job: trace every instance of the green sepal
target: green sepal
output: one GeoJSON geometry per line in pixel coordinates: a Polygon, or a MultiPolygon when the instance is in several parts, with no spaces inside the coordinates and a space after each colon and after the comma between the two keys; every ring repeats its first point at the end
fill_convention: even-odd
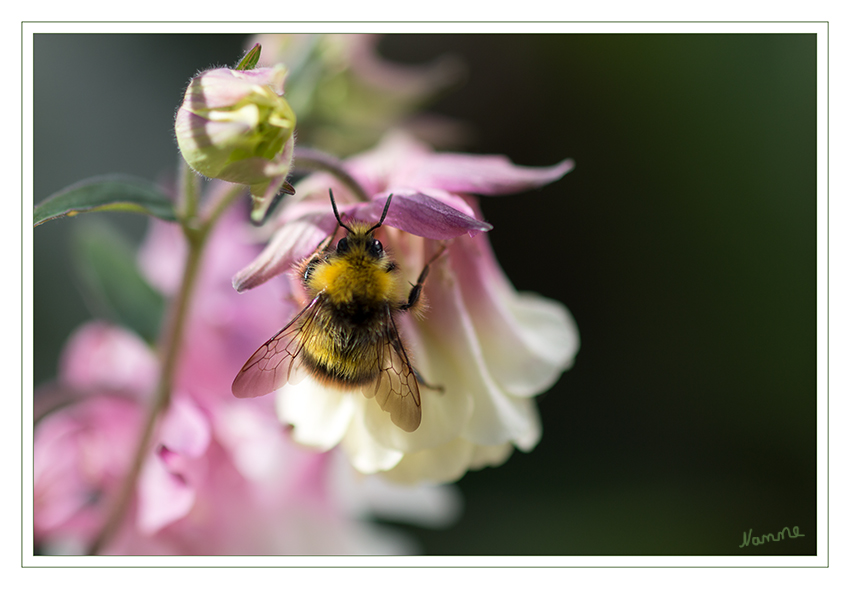
{"type": "Polygon", "coordinates": [[[261,51],[261,47],[259,43],[256,43],[246,54],[234,68],[236,70],[250,70],[255,68],[259,60],[261,51]]]}
{"type": "Polygon", "coordinates": [[[74,264],[86,299],[95,315],[131,329],[150,343],[154,343],[158,336],[165,309],[165,298],[149,284],[139,272],[134,247],[112,225],[101,220],[91,219],[74,227],[72,240],[74,264]]]}
{"type": "Polygon", "coordinates": [[[172,201],[153,182],[129,176],[112,175],[91,178],[70,186],[50,196],[34,208],[34,227],[56,218],[76,215],[83,212],[104,211],[118,211],[148,214],[167,221],[178,221],[172,201]]]}
{"type": "Polygon", "coordinates": [[[284,196],[290,196],[295,194],[295,189],[288,181],[284,180],[280,191],[269,201],[264,202],[260,200],[254,200],[252,210],[250,214],[250,220],[253,225],[258,226],[262,226],[269,219],[284,196]]]}

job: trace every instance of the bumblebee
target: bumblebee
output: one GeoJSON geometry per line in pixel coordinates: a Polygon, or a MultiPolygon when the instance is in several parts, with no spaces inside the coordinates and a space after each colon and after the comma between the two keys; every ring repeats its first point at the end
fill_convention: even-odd
{"type": "Polygon", "coordinates": [[[310,302],[293,319],[250,357],[232,383],[233,394],[238,397],[253,397],[273,392],[288,382],[297,383],[307,374],[325,385],[345,391],[361,390],[367,398],[374,397],[382,409],[389,413],[393,423],[407,432],[414,432],[421,423],[421,401],[418,375],[411,363],[395,322],[398,313],[416,309],[420,302],[422,289],[431,263],[444,251],[444,247],[426,264],[405,300],[396,300],[398,267],[373,234],[385,221],[393,195],[388,197],[379,222],[372,226],[353,221],[346,225],[341,219],[331,190],[330,199],[338,225],[334,232],[298,269],[310,302]],[[348,233],[332,246],[338,228],[345,229],[348,233]]]}

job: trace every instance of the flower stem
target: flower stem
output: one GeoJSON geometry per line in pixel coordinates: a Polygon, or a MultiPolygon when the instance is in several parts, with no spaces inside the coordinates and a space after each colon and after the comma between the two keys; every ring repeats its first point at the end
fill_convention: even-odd
{"type": "Polygon", "coordinates": [[[358,200],[362,202],[370,202],[369,196],[360,184],[344,169],[340,160],[326,153],[313,149],[308,148],[296,147],[293,161],[293,165],[296,169],[300,169],[313,171],[317,170],[329,172],[350,188],[358,200]]]}
{"type": "Polygon", "coordinates": [[[183,182],[181,187],[179,199],[180,205],[183,209],[179,214],[184,218],[188,218],[196,213],[199,197],[199,177],[190,170],[188,164],[181,156],[179,166],[183,182]]]}
{"type": "Polygon", "coordinates": [[[236,199],[246,192],[246,187],[242,185],[233,185],[233,188],[225,192],[216,200],[209,203],[206,214],[203,229],[207,231],[211,230],[220,217],[230,206],[236,199]]]}
{"type": "MultiPolygon", "coordinates": [[[[124,520],[134,493],[145,461],[150,455],[150,447],[159,418],[167,409],[170,403],[173,384],[179,361],[185,327],[207,237],[220,216],[243,190],[244,186],[237,186],[213,205],[205,220],[201,221],[197,216],[197,196],[191,194],[184,202],[185,212],[181,222],[188,245],[188,252],[181,283],[171,308],[165,336],[160,347],[162,369],[154,397],[148,409],[131,465],[123,480],[115,501],[110,507],[105,524],[91,546],[89,554],[97,554],[111,541],[124,520]]],[[[193,174],[186,167],[185,174],[193,174]]]]}

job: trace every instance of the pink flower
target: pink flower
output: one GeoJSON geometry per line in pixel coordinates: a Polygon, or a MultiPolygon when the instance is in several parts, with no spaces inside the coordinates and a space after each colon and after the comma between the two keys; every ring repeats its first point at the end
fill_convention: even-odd
{"type": "MultiPolygon", "coordinates": [[[[344,166],[372,199],[368,202],[356,202],[348,189],[328,175],[318,173],[303,181],[278,218],[279,229],[261,255],[233,278],[236,290],[249,290],[292,268],[296,262],[311,254],[337,224],[328,201],[328,187],[332,188],[343,218],[377,224],[389,194],[394,195],[382,227],[374,233],[401,268],[400,284],[412,284],[443,242],[447,252],[433,263],[423,291],[429,307],[422,318],[400,313],[398,326],[414,366],[427,382],[442,387],[442,391],[420,386],[422,424],[410,434],[397,427],[373,399],[325,387],[311,377],[277,391],[277,412],[283,421],[294,426],[294,439],[324,451],[341,444],[355,468],[364,473],[382,472],[392,480],[408,483],[420,481],[445,482],[459,479],[468,469],[501,464],[515,447],[529,452],[542,435],[533,397],[551,386],[571,364],[578,349],[578,330],[564,305],[532,293],[517,293],[499,266],[484,234],[491,226],[482,220],[473,194],[498,195],[524,191],[555,181],[574,167],[570,159],[548,168],[517,167],[504,157],[435,153],[404,136],[392,135],[373,151],[348,160],[344,166]]],[[[301,277],[290,272],[290,288],[297,299],[301,277]]]]}
{"type": "Polygon", "coordinates": [[[247,48],[259,43],[262,48],[259,65],[271,67],[280,62],[302,63],[308,54],[315,52],[323,66],[335,74],[341,71],[350,70],[359,82],[376,90],[412,100],[419,101],[444,89],[448,85],[456,81],[463,69],[457,60],[448,56],[443,56],[428,64],[414,65],[393,62],[382,58],[377,48],[382,36],[373,34],[262,34],[251,37],[246,43],[247,48]]]}
{"type": "Polygon", "coordinates": [[[105,523],[104,501],[117,492],[122,477],[130,465],[135,438],[142,422],[142,414],[135,400],[118,396],[91,395],[83,400],[48,415],[37,423],[34,436],[34,536],[36,544],[49,552],[68,553],[83,553],[105,523]]]}
{"type": "MultiPolygon", "coordinates": [[[[157,426],[151,451],[147,454],[129,513],[115,537],[101,552],[108,554],[396,554],[416,551],[408,540],[385,532],[367,521],[385,503],[408,505],[408,509],[387,515],[441,526],[457,516],[457,499],[449,488],[409,490],[367,484],[349,473],[350,466],[330,453],[317,454],[295,445],[275,414],[271,398],[250,405],[233,398],[229,389],[233,374],[270,325],[283,320],[290,309],[274,287],[255,292],[250,305],[231,288],[230,276],[256,254],[249,226],[231,213],[220,221],[206,249],[170,404],[157,426]]],[[[77,553],[85,551],[104,524],[108,508],[130,463],[160,367],[153,351],[131,333],[102,323],[83,326],[67,344],[57,386],[82,393],[82,400],[55,410],[37,423],[35,434],[35,541],[46,552],[77,553]]],[[[177,226],[155,222],[141,256],[142,265],[152,282],[172,295],[184,256],[177,226]]],[[[224,183],[213,183],[212,190],[229,190],[224,183]]]]}
{"type": "Polygon", "coordinates": [[[159,364],[147,344],[131,333],[115,329],[102,321],[87,324],[76,330],[72,337],[74,344],[66,347],[60,359],[59,375],[63,386],[85,393],[116,393],[141,397],[146,395],[154,388],[159,376],[159,364]]]}

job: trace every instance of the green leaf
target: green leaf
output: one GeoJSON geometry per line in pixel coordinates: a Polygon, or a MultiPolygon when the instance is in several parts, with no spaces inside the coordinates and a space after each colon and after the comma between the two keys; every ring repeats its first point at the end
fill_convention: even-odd
{"type": "Polygon", "coordinates": [[[34,214],[34,227],[50,220],[65,216],[73,216],[82,212],[103,211],[121,211],[148,214],[167,221],[176,221],[177,217],[172,202],[153,182],[128,176],[113,175],[91,178],[75,184],[52,195],[35,207],[34,214]]]}
{"type": "Polygon", "coordinates": [[[101,221],[90,220],[75,227],[73,235],[73,249],[75,266],[81,281],[85,297],[95,315],[132,329],[149,342],[153,343],[157,338],[165,308],[165,301],[162,295],[150,286],[139,272],[134,249],[125,237],[120,234],[112,225],[101,221]]]}
{"type": "Polygon", "coordinates": [[[259,60],[261,51],[261,47],[259,43],[256,43],[246,54],[236,66],[234,70],[250,70],[255,68],[259,60]]]}

